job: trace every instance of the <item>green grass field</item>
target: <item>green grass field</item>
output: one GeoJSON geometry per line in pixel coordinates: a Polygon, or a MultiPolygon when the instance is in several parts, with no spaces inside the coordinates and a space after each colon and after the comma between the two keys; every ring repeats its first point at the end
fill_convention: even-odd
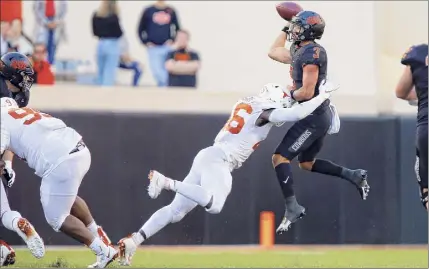
{"type": "MultiPolygon", "coordinates": [[[[423,247],[364,247],[342,246],[335,247],[313,246],[309,247],[301,246],[281,246],[266,250],[255,247],[224,247],[220,246],[214,247],[181,247],[146,247],[139,250],[134,257],[132,267],[139,268],[177,268],[181,267],[194,268],[254,268],[258,267],[265,268],[301,268],[306,267],[321,268],[325,267],[340,268],[388,268],[428,268],[428,250],[423,247]]],[[[95,261],[95,256],[88,250],[84,248],[64,248],[52,249],[48,248],[45,257],[40,260],[35,260],[26,249],[17,249],[17,263],[12,267],[29,268],[52,267],[85,267],[95,261]]],[[[117,263],[112,263],[111,267],[119,267],[117,263]]]]}

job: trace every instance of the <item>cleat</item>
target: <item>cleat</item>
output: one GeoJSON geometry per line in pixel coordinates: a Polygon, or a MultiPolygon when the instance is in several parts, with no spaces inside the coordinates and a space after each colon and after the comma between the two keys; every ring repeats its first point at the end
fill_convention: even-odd
{"type": "Polygon", "coordinates": [[[286,209],[285,214],[281,223],[276,230],[277,235],[278,234],[282,234],[287,231],[291,228],[292,224],[303,218],[306,214],[305,208],[299,205],[298,205],[296,209],[292,211],[290,211],[286,209]]]}
{"type": "Polygon", "coordinates": [[[16,264],[15,263],[16,254],[12,247],[10,247],[7,243],[2,240],[0,240],[0,267],[5,266],[16,264]]]}
{"type": "Polygon", "coordinates": [[[154,170],[151,170],[148,176],[150,183],[148,187],[148,192],[149,196],[153,199],[155,199],[160,195],[161,191],[165,188],[167,179],[165,176],[158,172],[154,170]]]}
{"type": "Polygon", "coordinates": [[[137,249],[137,245],[133,239],[131,235],[122,239],[118,242],[119,248],[119,253],[120,257],[119,264],[123,266],[130,266],[132,261],[132,257],[133,257],[137,249]]]}
{"type": "MultiPolygon", "coordinates": [[[[112,244],[110,239],[101,226],[99,226],[97,230],[98,237],[102,240],[102,242],[108,246],[112,246],[113,248],[113,244],[112,244]]],[[[97,256],[96,262],[88,266],[87,268],[98,268],[98,266],[101,261],[101,256],[97,256]]]]}
{"type": "Polygon", "coordinates": [[[355,170],[353,181],[362,199],[362,200],[366,200],[369,194],[370,188],[370,187],[367,181],[367,172],[366,170],[358,169],[359,170],[355,170]]]}
{"type": "Polygon", "coordinates": [[[100,260],[95,268],[103,268],[107,267],[107,266],[118,258],[118,252],[113,246],[109,246],[108,248],[108,252],[107,254],[100,257],[100,260]]]}
{"type": "Polygon", "coordinates": [[[38,234],[34,228],[29,221],[24,218],[20,218],[18,221],[16,231],[21,238],[26,242],[28,248],[34,257],[38,259],[42,258],[45,254],[45,248],[44,243],[42,239],[38,234]]]}

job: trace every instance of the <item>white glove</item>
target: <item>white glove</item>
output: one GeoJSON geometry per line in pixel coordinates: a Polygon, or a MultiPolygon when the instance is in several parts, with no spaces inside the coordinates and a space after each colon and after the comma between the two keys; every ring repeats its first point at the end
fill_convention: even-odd
{"type": "Polygon", "coordinates": [[[418,100],[410,100],[408,101],[409,105],[414,106],[418,106],[418,100]]]}
{"type": "Polygon", "coordinates": [[[10,161],[5,161],[5,167],[3,173],[4,178],[5,178],[7,183],[7,187],[11,188],[15,181],[15,176],[16,176],[15,172],[12,168],[12,162],[10,161]]]}
{"type": "Polygon", "coordinates": [[[339,84],[335,84],[330,81],[326,79],[325,79],[320,83],[319,88],[319,92],[323,94],[324,93],[330,93],[339,89],[340,87],[340,85],[339,84]]]}

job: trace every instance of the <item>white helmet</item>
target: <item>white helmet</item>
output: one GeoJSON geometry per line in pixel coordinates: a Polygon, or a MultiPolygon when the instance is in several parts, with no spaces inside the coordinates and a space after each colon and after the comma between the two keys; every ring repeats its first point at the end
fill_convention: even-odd
{"type": "Polygon", "coordinates": [[[264,85],[259,94],[259,97],[275,104],[279,106],[280,107],[291,107],[293,103],[293,100],[292,100],[290,91],[284,88],[279,84],[273,83],[269,83],[265,85],[264,85]]]}
{"type": "Polygon", "coordinates": [[[18,108],[18,106],[16,102],[13,98],[5,97],[3,97],[0,99],[1,105],[2,108],[7,107],[11,107],[18,108]]]}

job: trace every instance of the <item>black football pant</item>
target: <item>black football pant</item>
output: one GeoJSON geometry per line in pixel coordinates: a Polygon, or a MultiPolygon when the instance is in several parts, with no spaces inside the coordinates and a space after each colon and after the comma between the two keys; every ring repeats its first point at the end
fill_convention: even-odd
{"type": "Polygon", "coordinates": [[[324,139],[331,124],[331,112],[328,105],[323,104],[311,114],[305,118],[295,123],[287,132],[275,151],[275,154],[278,154],[290,160],[294,159],[297,155],[300,163],[305,162],[310,162],[314,160],[316,156],[322,148],[324,139]]]}
{"type": "Polygon", "coordinates": [[[416,138],[416,153],[417,157],[416,166],[416,175],[418,179],[421,188],[428,188],[428,123],[424,124],[417,125],[416,138]]]}

